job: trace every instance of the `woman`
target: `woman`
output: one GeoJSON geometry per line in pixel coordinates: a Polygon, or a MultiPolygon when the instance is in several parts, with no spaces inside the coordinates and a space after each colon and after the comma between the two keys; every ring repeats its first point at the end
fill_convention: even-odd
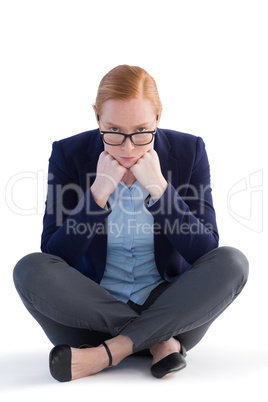
{"type": "Polygon", "coordinates": [[[218,233],[211,195],[209,166],[204,144],[200,137],[159,128],[162,107],[155,81],[143,68],[122,65],[111,70],[100,83],[94,108],[99,128],[54,143],[49,163],[48,190],[41,245],[42,253],[29,254],[18,262],[14,270],[14,282],[25,306],[42,327],[48,337],[55,346],[50,353],[50,370],[53,377],[60,381],[69,381],[94,374],[108,367],[115,366],[126,357],[134,353],[146,353],[152,356],[151,372],[157,379],[186,367],[186,353],[200,341],[212,323],[242,290],[247,280],[248,264],[246,257],[238,250],[230,247],[218,247],[218,233]]]}

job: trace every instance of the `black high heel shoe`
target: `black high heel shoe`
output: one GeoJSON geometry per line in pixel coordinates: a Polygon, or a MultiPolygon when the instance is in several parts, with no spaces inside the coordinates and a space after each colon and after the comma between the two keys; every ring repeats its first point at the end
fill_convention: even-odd
{"type": "Polygon", "coordinates": [[[181,351],[180,353],[176,352],[169,355],[162,359],[151,367],[151,374],[157,378],[161,378],[168,374],[170,374],[178,371],[186,367],[186,362],[185,358],[187,354],[186,355],[186,350],[182,344],[181,345],[181,351]]]}
{"type": "MultiPolygon", "coordinates": [[[[52,377],[61,382],[66,382],[72,380],[71,367],[71,349],[69,345],[59,345],[54,347],[51,351],[49,355],[49,366],[52,377]]],[[[104,341],[103,344],[105,348],[109,357],[109,363],[108,367],[112,367],[112,355],[107,345],[104,341]]],[[[80,349],[85,348],[90,348],[94,346],[89,345],[83,345],[79,347],[80,349]]]]}

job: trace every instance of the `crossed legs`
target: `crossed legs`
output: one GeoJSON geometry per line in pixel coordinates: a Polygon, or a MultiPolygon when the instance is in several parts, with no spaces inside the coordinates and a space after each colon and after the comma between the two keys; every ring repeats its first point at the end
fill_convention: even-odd
{"type": "Polygon", "coordinates": [[[180,341],[188,351],[199,342],[211,324],[228,306],[242,290],[247,280],[248,270],[248,263],[244,255],[234,248],[224,247],[214,250],[197,260],[190,269],[172,283],[164,286],[156,299],[145,309],[139,313],[135,311],[126,304],[116,299],[99,285],[81,274],[59,257],[42,253],[34,253],[22,258],[14,268],[14,282],[20,296],[27,309],[40,324],[53,344],[69,344],[72,348],[73,379],[100,371],[107,366],[108,355],[101,343],[105,340],[111,351],[115,365],[128,355],[150,349],[155,362],[173,351],[180,351],[180,341]],[[92,344],[96,348],[86,349],[76,349],[83,343],[92,344]]]}

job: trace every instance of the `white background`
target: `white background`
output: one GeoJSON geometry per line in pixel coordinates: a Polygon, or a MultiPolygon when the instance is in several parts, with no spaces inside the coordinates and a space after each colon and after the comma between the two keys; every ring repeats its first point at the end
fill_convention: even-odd
{"type": "Polygon", "coordinates": [[[267,343],[267,224],[264,207],[267,197],[267,162],[266,147],[268,102],[267,57],[268,19],[267,2],[259,0],[192,1],[152,0],[119,1],[5,0],[0,3],[1,69],[0,109],[1,113],[1,265],[0,298],[1,317],[0,348],[0,393],[4,393],[5,401],[24,396],[33,401],[40,397],[65,400],[101,398],[111,401],[120,400],[135,401],[146,393],[153,400],[161,401],[168,397],[190,401],[224,401],[250,397],[260,401],[267,400],[268,348],[267,343]],[[249,281],[241,295],[213,325],[201,343],[188,354],[188,368],[181,373],[162,380],[154,379],[149,372],[150,360],[130,358],[114,369],[105,371],[95,376],[65,384],[58,383],[51,378],[48,369],[48,353],[52,346],[41,329],[24,308],[13,286],[12,271],[17,261],[28,253],[39,251],[43,211],[46,192],[46,175],[52,142],[96,127],[92,107],[100,80],[109,70],[119,64],[139,65],[145,68],[156,80],[164,108],[160,126],[201,136],[205,141],[210,162],[214,201],[220,234],[220,245],[236,246],[245,253],[250,263],[249,281]]]}

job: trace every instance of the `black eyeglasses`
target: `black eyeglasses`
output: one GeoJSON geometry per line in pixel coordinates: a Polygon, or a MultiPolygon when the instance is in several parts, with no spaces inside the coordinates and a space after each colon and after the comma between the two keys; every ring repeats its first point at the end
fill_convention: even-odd
{"type": "Polygon", "coordinates": [[[130,134],[118,133],[107,131],[100,131],[104,143],[108,144],[106,145],[118,146],[122,145],[126,140],[127,137],[129,137],[132,143],[137,146],[141,146],[150,144],[153,140],[156,133],[156,129],[152,131],[150,131],[138,132],[130,134]]]}

